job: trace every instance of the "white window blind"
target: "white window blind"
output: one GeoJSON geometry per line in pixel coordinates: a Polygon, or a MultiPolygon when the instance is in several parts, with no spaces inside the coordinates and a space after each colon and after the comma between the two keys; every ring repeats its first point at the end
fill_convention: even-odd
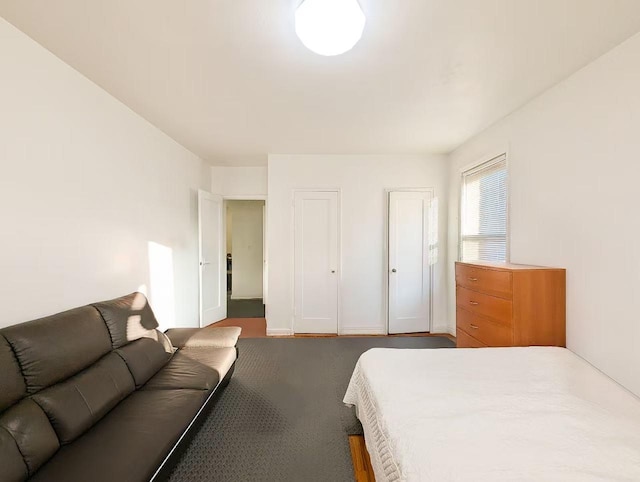
{"type": "Polygon", "coordinates": [[[461,238],[461,261],[507,261],[507,175],[506,156],[503,155],[463,173],[462,178],[461,215],[461,224],[460,228],[461,238]]]}

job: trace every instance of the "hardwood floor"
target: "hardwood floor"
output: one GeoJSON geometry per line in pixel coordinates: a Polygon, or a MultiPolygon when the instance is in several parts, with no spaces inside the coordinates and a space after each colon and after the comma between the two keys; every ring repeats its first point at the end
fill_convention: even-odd
{"type": "Polygon", "coordinates": [[[368,452],[365,445],[365,441],[363,435],[353,435],[349,437],[349,442],[354,470],[355,482],[375,482],[375,478],[368,452]]]}
{"type": "Polygon", "coordinates": [[[266,318],[228,318],[219,322],[207,326],[210,327],[238,326],[242,328],[242,332],[239,338],[263,338],[267,337],[266,330],[266,318]]]}
{"type": "MultiPolygon", "coordinates": [[[[241,338],[262,338],[267,337],[266,330],[266,318],[228,318],[219,322],[207,326],[210,327],[237,326],[242,328],[241,338]]],[[[408,337],[418,336],[422,337],[427,336],[444,336],[455,342],[455,338],[449,334],[414,333],[412,334],[386,335],[341,335],[344,336],[352,337],[373,336],[408,337]]],[[[288,336],[278,336],[279,338],[300,337],[334,337],[339,335],[313,334],[299,334],[288,336]]]]}

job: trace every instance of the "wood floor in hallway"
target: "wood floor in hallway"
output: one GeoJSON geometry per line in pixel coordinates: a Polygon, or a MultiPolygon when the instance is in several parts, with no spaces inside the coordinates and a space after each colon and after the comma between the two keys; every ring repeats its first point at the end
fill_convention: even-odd
{"type": "MultiPolygon", "coordinates": [[[[242,328],[241,338],[262,338],[267,337],[266,330],[266,318],[228,318],[207,326],[210,327],[237,326],[242,328]]],[[[367,336],[388,336],[392,337],[419,336],[444,336],[455,342],[455,338],[449,334],[413,333],[411,334],[387,335],[341,335],[344,336],[352,336],[356,337],[367,336]]],[[[299,334],[288,336],[277,336],[281,338],[285,337],[333,337],[339,335],[313,334],[299,334]]]]}
{"type": "Polygon", "coordinates": [[[266,318],[228,318],[208,326],[209,327],[237,326],[242,328],[241,338],[262,338],[267,337],[266,330],[266,318]]]}

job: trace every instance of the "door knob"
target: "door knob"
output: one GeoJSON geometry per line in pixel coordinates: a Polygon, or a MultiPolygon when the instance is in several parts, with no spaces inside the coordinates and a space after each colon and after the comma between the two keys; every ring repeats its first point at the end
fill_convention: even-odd
{"type": "Polygon", "coordinates": [[[335,270],[331,270],[331,273],[335,273],[336,271],[335,270]]]}
{"type": "Polygon", "coordinates": [[[398,272],[397,271],[394,267],[391,271],[394,273],[398,272]]]}

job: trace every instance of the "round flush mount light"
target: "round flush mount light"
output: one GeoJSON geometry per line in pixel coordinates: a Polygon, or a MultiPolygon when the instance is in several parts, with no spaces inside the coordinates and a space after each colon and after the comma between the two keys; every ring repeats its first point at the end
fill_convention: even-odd
{"type": "Polygon", "coordinates": [[[307,48],[318,54],[326,56],[333,56],[342,54],[350,50],[361,39],[366,19],[357,0],[304,0],[297,9],[295,13],[295,26],[296,34],[307,48]]]}

